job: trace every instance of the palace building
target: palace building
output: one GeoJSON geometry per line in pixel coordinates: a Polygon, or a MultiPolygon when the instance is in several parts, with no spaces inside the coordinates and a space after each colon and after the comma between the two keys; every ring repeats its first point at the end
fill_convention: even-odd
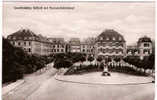
{"type": "Polygon", "coordinates": [[[137,46],[136,45],[134,46],[127,46],[127,56],[139,56],[139,52],[140,52],[137,46]]]}
{"type": "Polygon", "coordinates": [[[145,36],[144,36],[140,38],[139,38],[137,43],[136,46],[127,46],[127,56],[139,56],[142,60],[144,56],[150,56],[148,55],[152,54],[152,41],[149,37],[145,36]]]}
{"type": "Polygon", "coordinates": [[[111,29],[106,29],[108,30],[103,31],[97,38],[95,45],[95,55],[96,57],[101,56],[104,58],[112,57],[112,58],[116,57],[120,57],[121,58],[125,56],[126,54],[126,43],[123,36],[119,33],[111,29]]]}
{"type": "Polygon", "coordinates": [[[70,50],[69,51],[73,53],[76,52],[81,52],[80,43],[81,45],[80,39],[78,38],[71,38],[69,42],[70,47],[69,48],[70,50]]]}
{"type": "Polygon", "coordinates": [[[52,43],[51,46],[52,44],[51,48],[52,46],[51,51],[53,54],[58,53],[65,53],[66,51],[66,44],[64,40],[64,38],[49,38],[49,41],[52,43]]]}
{"type": "Polygon", "coordinates": [[[128,56],[139,56],[142,60],[144,56],[149,56],[152,52],[152,40],[148,37],[146,36],[139,38],[138,42],[133,46],[126,46],[126,43],[124,37],[119,33],[114,30],[110,29],[108,29],[104,31],[99,35],[95,38],[94,37],[90,38],[88,38],[84,41],[83,42],[78,38],[71,38],[69,42],[65,42],[64,39],[65,38],[48,38],[41,35],[37,35],[28,29],[22,29],[10,35],[8,35],[7,39],[9,40],[12,45],[22,48],[23,50],[29,54],[47,55],[59,53],[64,53],[68,52],[77,53],[85,53],[85,54],[94,56],[96,58],[100,56],[104,58],[113,58],[117,57],[122,58],[128,56]]]}
{"type": "Polygon", "coordinates": [[[146,36],[139,38],[138,42],[137,43],[140,53],[140,57],[143,58],[145,56],[147,56],[151,54],[152,52],[152,42],[150,38],[146,36]]]}
{"type": "Polygon", "coordinates": [[[22,29],[8,36],[7,38],[10,42],[10,43],[16,47],[20,47],[21,48],[26,52],[29,54],[45,55],[49,55],[50,53],[51,45],[49,41],[44,37],[40,35],[39,36],[34,33],[28,29],[22,29]]]}
{"type": "Polygon", "coordinates": [[[93,55],[94,57],[95,53],[95,44],[91,43],[81,42],[81,46],[80,44],[81,47],[80,48],[82,53],[84,53],[88,55],[93,55]]]}

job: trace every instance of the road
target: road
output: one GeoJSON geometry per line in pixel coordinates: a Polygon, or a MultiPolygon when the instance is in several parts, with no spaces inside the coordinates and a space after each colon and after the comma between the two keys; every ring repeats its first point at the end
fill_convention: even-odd
{"type": "Polygon", "coordinates": [[[43,83],[56,74],[57,70],[51,67],[51,68],[47,70],[43,70],[43,72],[41,73],[34,73],[29,75],[25,77],[24,78],[24,83],[19,86],[18,86],[14,89],[8,93],[2,96],[3,100],[25,100],[25,98],[26,98],[37,90],[43,83]]]}
{"type": "Polygon", "coordinates": [[[40,86],[40,88],[31,95],[25,99],[28,100],[154,100],[154,91],[155,87],[153,83],[138,85],[103,85],[105,86],[83,84],[73,83],[64,82],[56,80],[55,79],[54,77],[51,77],[40,86]]]}
{"type": "Polygon", "coordinates": [[[65,82],[56,80],[53,75],[57,72],[56,71],[53,67],[52,69],[50,69],[44,73],[40,75],[36,75],[34,74],[25,78],[25,83],[21,85],[17,88],[7,94],[3,96],[3,100],[154,100],[154,91],[155,87],[153,83],[138,85],[94,85],[82,84],[65,82]]]}

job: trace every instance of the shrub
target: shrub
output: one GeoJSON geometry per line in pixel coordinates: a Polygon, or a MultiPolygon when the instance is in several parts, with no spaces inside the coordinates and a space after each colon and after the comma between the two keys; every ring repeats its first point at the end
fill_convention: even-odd
{"type": "Polygon", "coordinates": [[[45,66],[45,65],[53,60],[53,59],[52,57],[50,61],[50,57],[46,56],[33,55],[29,55],[20,48],[15,47],[10,44],[7,39],[3,38],[3,45],[2,49],[3,47],[2,64],[3,64],[2,67],[2,81],[3,83],[11,81],[16,81],[18,79],[23,77],[23,73],[24,74],[32,73],[41,68],[45,66]]]}

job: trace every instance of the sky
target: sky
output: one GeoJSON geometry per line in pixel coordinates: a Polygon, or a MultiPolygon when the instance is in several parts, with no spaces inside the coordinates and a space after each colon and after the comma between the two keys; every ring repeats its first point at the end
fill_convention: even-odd
{"type": "Polygon", "coordinates": [[[81,39],[82,41],[84,38],[91,37],[95,37],[97,36],[106,29],[113,29],[123,35],[125,39],[127,44],[132,44],[136,42],[137,42],[138,38],[139,38],[146,35],[147,36],[153,39],[155,38],[155,3],[153,2],[4,2],[3,5],[3,36],[5,37],[19,30],[19,29],[26,28],[31,30],[36,34],[42,34],[43,36],[50,37],[63,37],[66,41],[70,38],[77,37],[81,39]],[[40,7],[70,7],[73,9],[18,9],[16,8],[23,7],[27,7],[31,8],[39,6],[40,7]]]}

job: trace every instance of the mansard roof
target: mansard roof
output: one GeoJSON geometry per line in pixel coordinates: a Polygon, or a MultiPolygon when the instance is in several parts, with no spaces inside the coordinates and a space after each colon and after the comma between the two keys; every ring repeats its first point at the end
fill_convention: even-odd
{"type": "Polygon", "coordinates": [[[28,29],[22,29],[10,35],[9,36],[24,37],[38,37],[35,33],[28,29]]]}
{"type": "Polygon", "coordinates": [[[74,45],[80,45],[80,39],[78,38],[71,38],[69,42],[69,44],[74,45]]]}
{"type": "Polygon", "coordinates": [[[28,29],[23,29],[19,30],[17,32],[13,33],[7,37],[9,40],[31,40],[43,42],[49,42],[49,40],[45,37],[41,35],[42,34],[36,35],[35,33],[28,29]]]}
{"type": "Polygon", "coordinates": [[[143,37],[139,38],[138,43],[145,42],[153,42],[150,40],[152,39],[146,36],[143,37]]]}
{"type": "Polygon", "coordinates": [[[125,42],[124,38],[121,34],[116,31],[112,29],[108,29],[104,31],[97,37],[97,42],[115,42],[113,41],[118,42],[125,42]]]}
{"type": "Polygon", "coordinates": [[[35,33],[28,29],[23,29],[19,30],[17,32],[13,33],[10,35],[9,34],[7,38],[10,40],[14,39],[15,40],[33,40],[40,41],[39,36],[35,34],[35,33]]]}

